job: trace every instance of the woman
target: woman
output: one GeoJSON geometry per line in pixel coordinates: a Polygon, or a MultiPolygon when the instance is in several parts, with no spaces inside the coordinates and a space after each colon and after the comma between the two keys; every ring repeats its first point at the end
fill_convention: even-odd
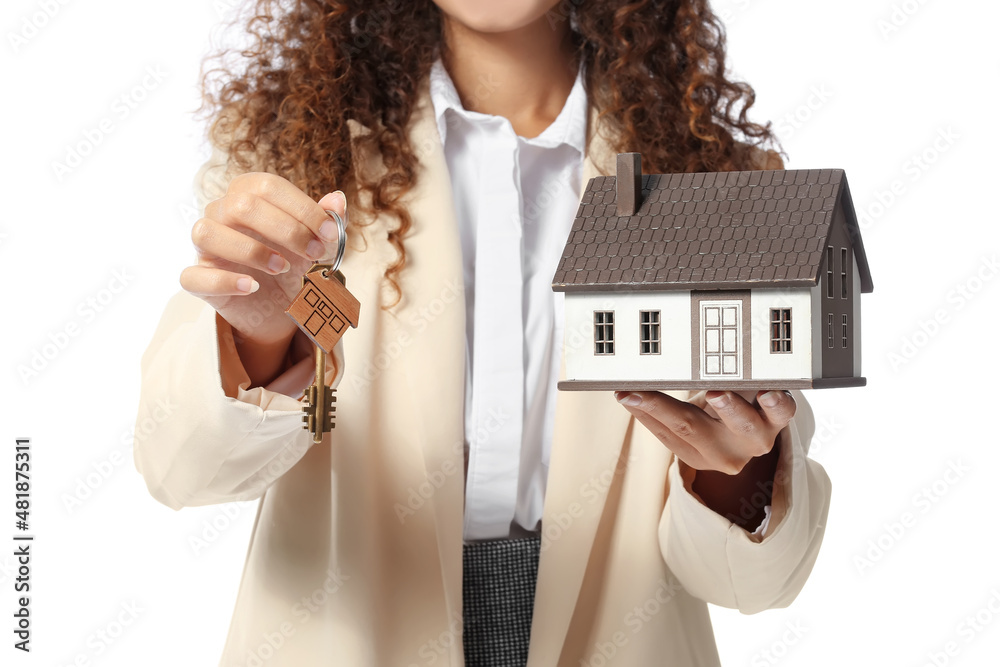
{"type": "Polygon", "coordinates": [[[801,396],[779,392],[742,396],[731,393],[621,393],[555,392],[562,339],[556,297],[548,287],[583,184],[599,173],[613,173],[615,152],[641,150],[646,173],[781,167],[778,155],[735,141],[734,134],[759,142],[773,139],[768,129],[745,120],[753,91],[725,77],[722,31],[704,1],[555,3],[551,0],[396,2],[258,2],[249,27],[255,45],[205,77],[215,153],[195,180],[205,215],[192,230],[199,262],[181,273],[182,292],[172,299],[143,361],[140,419],[165,394],[178,405],[177,418],[136,446],[136,463],[154,497],[173,508],[261,498],[222,665],[488,665],[718,664],[706,601],[751,612],[790,604],[806,580],[821,544],[830,480],[805,453],[814,426],[801,396]],[[312,346],[283,313],[312,261],[333,257],[338,237],[327,210],[352,219],[342,273],[362,305],[361,324],[336,347],[326,380],[338,388],[337,427],[316,446],[301,426],[301,395],[313,374],[312,346]]]}

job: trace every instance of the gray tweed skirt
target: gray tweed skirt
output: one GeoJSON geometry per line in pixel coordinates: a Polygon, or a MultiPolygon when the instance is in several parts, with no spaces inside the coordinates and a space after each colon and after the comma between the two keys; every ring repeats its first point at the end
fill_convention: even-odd
{"type": "Polygon", "coordinates": [[[527,660],[541,540],[539,536],[525,538],[493,540],[465,543],[463,554],[464,651],[466,667],[523,667],[527,660]]]}

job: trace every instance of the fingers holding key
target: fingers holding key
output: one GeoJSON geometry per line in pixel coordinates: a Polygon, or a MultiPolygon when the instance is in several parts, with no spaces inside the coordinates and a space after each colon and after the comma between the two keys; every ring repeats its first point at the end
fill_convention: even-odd
{"type": "Polygon", "coordinates": [[[331,192],[316,202],[288,180],[276,175],[267,173],[253,173],[238,176],[230,183],[230,192],[257,197],[294,219],[302,229],[287,232],[294,245],[282,244],[310,260],[317,261],[332,259],[335,255],[340,240],[336,221],[325,211],[332,210],[347,223],[346,197],[340,190],[331,192]]]}
{"type": "Polygon", "coordinates": [[[280,254],[264,243],[210,218],[201,218],[192,229],[192,239],[199,257],[209,259],[220,259],[273,275],[284,273],[290,269],[290,263],[280,254]]]}
{"type": "MultiPolygon", "coordinates": [[[[331,256],[336,250],[337,236],[335,230],[330,240],[318,235],[319,229],[329,218],[317,203],[309,200],[312,208],[308,210],[308,221],[303,219],[253,192],[235,191],[208,205],[205,212],[207,218],[238,233],[249,231],[259,236],[262,241],[276,248],[285,249],[307,260],[320,261],[331,256]]],[[[239,263],[239,259],[229,255],[215,254],[220,258],[239,263]]],[[[232,250],[237,249],[231,242],[228,247],[232,250]]]]}
{"type": "Polygon", "coordinates": [[[318,203],[289,180],[272,173],[250,172],[233,177],[223,197],[209,203],[191,233],[198,257],[196,264],[185,268],[180,277],[181,286],[188,292],[206,301],[246,339],[265,344],[286,343],[294,334],[296,326],[283,312],[301,288],[302,276],[315,263],[327,263],[335,260],[343,240],[334,218],[325,211],[330,210],[346,218],[346,202],[342,192],[332,192],[318,203]]]}

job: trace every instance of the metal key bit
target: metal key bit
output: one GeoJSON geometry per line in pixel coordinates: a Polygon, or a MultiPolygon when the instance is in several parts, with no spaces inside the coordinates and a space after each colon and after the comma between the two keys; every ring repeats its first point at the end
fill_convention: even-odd
{"type": "Polygon", "coordinates": [[[334,428],[335,406],[336,399],[335,390],[325,384],[326,352],[317,346],[315,350],[316,360],[316,376],[314,382],[307,390],[307,405],[303,407],[303,420],[313,437],[313,443],[321,443],[324,433],[329,432],[334,428]]]}

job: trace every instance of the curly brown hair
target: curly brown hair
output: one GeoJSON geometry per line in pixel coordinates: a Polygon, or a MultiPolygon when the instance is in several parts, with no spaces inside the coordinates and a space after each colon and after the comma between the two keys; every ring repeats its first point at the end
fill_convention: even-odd
{"type": "MultiPolygon", "coordinates": [[[[412,221],[402,199],[416,182],[419,158],[406,133],[421,87],[440,52],[443,32],[441,12],[431,0],[255,0],[231,23],[243,25],[250,44],[241,49],[223,48],[207,56],[201,69],[202,106],[197,110],[212,119],[208,139],[229,153],[230,168],[277,172],[316,200],[337,186],[366,214],[388,213],[399,221],[387,234],[398,255],[385,272],[398,300],[402,297],[396,277],[406,264],[404,241],[412,221]],[[375,177],[358,168],[362,155],[373,149],[384,167],[375,177]],[[351,137],[349,120],[370,130],[351,137]]],[[[725,69],[725,31],[705,0],[564,0],[547,15],[550,21],[572,20],[574,47],[585,68],[588,103],[599,110],[602,123],[614,133],[617,152],[641,151],[645,173],[743,170],[756,167],[752,147],[777,142],[769,126],[748,121],[747,113],[756,98],[750,85],[728,79],[725,69]]]]}

